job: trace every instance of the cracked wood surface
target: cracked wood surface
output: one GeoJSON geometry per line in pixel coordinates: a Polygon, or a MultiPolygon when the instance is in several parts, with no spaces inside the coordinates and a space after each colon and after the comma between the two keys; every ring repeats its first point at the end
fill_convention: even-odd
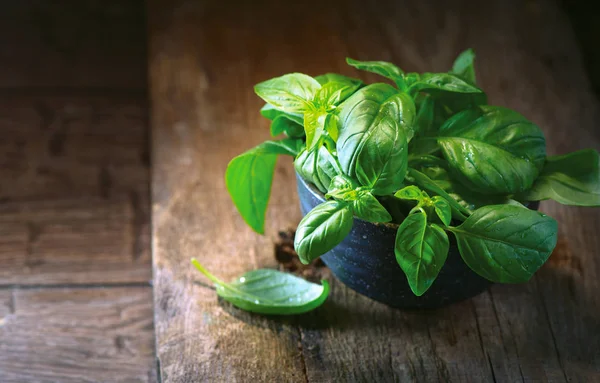
{"type": "Polygon", "coordinates": [[[600,107],[590,88],[568,19],[553,1],[436,2],[432,1],[331,1],[315,5],[273,1],[245,2],[149,1],[150,77],[153,169],[152,196],[155,308],[157,348],[163,382],[215,381],[318,382],[343,381],[505,382],[524,381],[594,381],[600,379],[600,260],[599,209],[567,208],[545,201],[540,208],[560,221],[560,242],[550,261],[528,284],[495,286],[474,299],[444,309],[422,312],[402,312],[363,298],[333,279],[330,299],[317,311],[295,318],[267,318],[246,313],[217,300],[214,290],[190,267],[189,258],[196,257],[214,274],[227,280],[256,267],[277,267],[273,251],[278,231],[296,227],[300,217],[291,160],[281,158],[277,166],[264,237],[254,233],[242,222],[226,192],[223,175],[229,159],[269,137],[268,122],[258,114],[262,101],[253,93],[253,84],[294,70],[314,75],[332,71],[378,81],[378,77],[356,72],[343,63],[346,56],[364,60],[390,60],[409,71],[447,71],[457,53],[470,46],[476,50],[478,79],[493,104],[512,107],[543,127],[550,155],[588,147],[600,149],[600,107]]]}

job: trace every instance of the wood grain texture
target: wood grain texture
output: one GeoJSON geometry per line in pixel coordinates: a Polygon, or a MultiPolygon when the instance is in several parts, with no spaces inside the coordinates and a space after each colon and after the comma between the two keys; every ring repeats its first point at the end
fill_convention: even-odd
{"type": "Polygon", "coordinates": [[[84,289],[71,288],[0,291],[0,379],[3,383],[20,382],[155,382],[153,346],[151,289],[147,287],[140,288],[84,289]]]}
{"type": "Polygon", "coordinates": [[[114,283],[145,282],[151,279],[149,225],[149,165],[147,143],[147,119],[145,102],[140,97],[124,95],[61,96],[0,95],[0,176],[3,180],[0,191],[0,284],[114,283]]]}
{"type": "Polygon", "coordinates": [[[561,242],[551,260],[527,285],[496,286],[474,299],[440,310],[413,313],[393,310],[360,296],[333,280],[331,297],[320,310],[295,319],[275,319],[246,314],[217,301],[215,293],[189,265],[189,257],[196,257],[213,273],[228,280],[252,268],[276,267],[273,253],[278,231],[295,227],[300,218],[290,160],[280,160],[277,167],[264,238],[253,233],[242,221],[226,193],[223,176],[228,160],[268,137],[268,123],[257,113],[262,103],[253,93],[253,84],[295,70],[313,75],[333,71],[376,81],[376,76],[361,74],[344,65],[345,56],[366,60],[390,60],[408,71],[447,71],[457,53],[472,46],[478,54],[477,68],[479,84],[489,93],[490,103],[514,108],[542,127],[547,137],[550,155],[587,147],[600,148],[600,107],[589,86],[568,20],[553,1],[438,2],[434,1],[332,1],[314,5],[274,1],[246,2],[190,1],[169,2],[156,0],[149,2],[150,67],[153,138],[153,233],[157,343],[163,382],[208,381],[459,381],[550,381],[552,382],[600,380],[600,300],[599,296],[600,248],[598,209],[567,208],[544,202],[541,209],[559,220],[561,242]]]}
{"type": "Polygon", "coordinates": [[[143,0],[124,1],[68,0],[48,2],[36,0],[23,0],[3,3],[0,15],[0,89],[7,88],[90,88],[144,89],[146,85],[146,53],[143,0]]]}

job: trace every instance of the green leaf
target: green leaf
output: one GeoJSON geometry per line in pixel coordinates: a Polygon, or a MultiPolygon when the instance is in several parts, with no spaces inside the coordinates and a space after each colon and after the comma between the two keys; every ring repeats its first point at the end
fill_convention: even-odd
{"type": "Polygon", "coordinates": [[[303,118],[302,114],[292,113],[285,112],[277,109],[273,106],[267,103],[261,108],[260,113],[262,116],[272,121],[273,121],[282,115],[288,119],[301,125],[303,122],[303,118]]]}
{"type": "Polygon", "coordinates": [[[302,114],[288,113],[279,110],[269,104],[265,104],[260,111],[261,115],[272,121],[270,128],[271,135],[274,137],[284,132],[288,137],[299,138],[304,136],[303,119],[302,114]]]}
{"type": "Polygon", "coordinates": [[[449,242],[446,234],[437,224],[428,224],[426,214],[420,211],[409,215],[402,223],[398,229],[395,245],[395,250],[396,260],[406,275],[410,287],[415,295],[420,296],[424,294],[431,286],[435,280],[446,260],[449,248],[449,242]]]}
{"type": "Polygon", "coordinates": [[[323,193],[327,192],[332,179],[337,175],[341,173],[337,160],[323,145],[309,150],[302,150],[294,162],[295,169],[302,178],[311,183],[323,193]]]}
{"type": "Polygon", "coordinates": [[[409,181],[416,184],[430,193],[444,197],[449,203],[454,214],[459,218],[464,220],[471,212],[465,207],[460,204],[447,192],[443,188],[438,181],[433,180],[426,175],[412,168],[408,168],[408,175],[409,181]]]}
{"type": "Polygon", "coordinates": [[[403,76],[404,72],[399,68],[395,65],[391,63],[383,61],[360,61],[349,58],[346,59],[347,64],[357,69],[366,71],[378,74],[391,80],[396,83],[399,88],[402,89],[405,87],[403,76]]]}
{"type": "Polygon", "coordinates": [[[340,135],[337,142],[337,150],[340,163],[345,174],[357,179],[361,185],[371,188],[374,195],[382,195],[391,194],[399,188],[406,172],[407,162],[407,132],[411,132],[415,113],[414,104],[408,95],[399,92],[388,84],[373,84],[359,90],[340,106],[340,135]]]}
{"type": "Polygon", "coordinates": [[[316,80],[311,77],[304,74],[296,73],[292,73],[257,84],[254,89],[257,95],[276,108],[282,111],[290,113],[304,113],[309,107],[310,103],[314,98],[321,86],[316,80]]]}
{"type": "Polygon", "coordinates": [[[331,250],[341,242],[349,233],[352,228],[353,222],[353,218],[352,205],[347,202],[333,201],[327,201],[315,207],[301,220],[297,229],[294,244],[295,249],[302,263],[307,264],[313,260],[331,250]]]}
{"type": "Polygon", "coordinates": [[[324,93],[334,93],[339,92],[339,98],[334,104],[336,105],[340,102],[345,100],[363,85],[362,81],[341,75],[332,73],[328,73],[323,75],[317,76],[315,78],[322,86],[322,88],[326,90],[321,92],[321,99],[324,93]]]}
{"type": "Polygon", "coordinates": [[[376,223],[390,222],[392,219],[391,215],[371,193],[365,191],[358,194],[358,200],[353,201],[354,213],[357,217],[366,221],[376,223]]]}
{"type": "Polygon", "coordinates": [[[396,197],[405,200],[412,200],[421,201],[427,196],[424,196],[422,191],[417,186],[411,185],[403,188],[398,191],[393,195],[396,197]]]}
{"type": "Polygon", "coordinates": [[[447,228],[455,234],[461,255],[466,264],[476,273],[489,280],[502,283],[517,283],[526,282],[547,260],[556,244],[557,238],[557,221],[539,212],[525,208],[512,205],[490,205],[478,209],[462,224],[455,228],[447,228]]]}
{"type": "Polygon", "coordinates": [[[435,212],[445,226],[449,226],[452,218],[452,212],[449,204],[447,200],[440,196],[433,196],[432,200],[435,212]]]}
{"type": "MultiPolygon", "coordinates": [[[[423,166],[418,170],[428,177],[446,192],[453,199],[466,209],[469,214],[481,206],[504,203],[506,199],[506,196],[500,195],[481,195],[483,194],[473,192],[463,185],[450,177],[450,175],[444,166],[447,164],[442,164],[423,166]]],[[[454,216],[455,218],[460,219],[462,218],[454,216]]]]}
{"type": "Polygon", "coordinates": [[[467,93],[471,94],[476,93],[483,93],[482,90],[474,85],[470,84],[459,77],[455,75],[447,73],[424,73],[419,75],[417,80],[411,85],[410,92],[422,91],[433,94],[437,94],[438,91],[457,93],[467,93]]]}
{"type": "Polygon", "coordinates": [[[415,131],[419,134],[425,136],[430,136],[437,133],[435,126],[435,117],[434,113],[435,109],[435,99],[429,95],[425,95],[425,97],[422,97],[416,105],[417,111],[415,122],[415,131]]]}
{"type": "Polygon", "coordinates": [[[454,62],[452,69],[450,73],[455,75],[459,77],[465,81],[471,84],[476,84],[476,79],[474,66],[475,56],[475,52],[471,49],[467,49],[458,55],[458,56],[454,62]]]}
{"type": "Polygon", "coordinates": [[[304,313],[313,310],[325,302],[329,293],[329,284],[323,279],[322,285],[314,284],[290,274],[268,269],[253,270],[244,274],[230,283],[226,283],[220,280],[207,271],[196,259],[192,258],[191,262],[197,269],[215,284],[217,295],[241,309],[252,312],[262,314],[289,315],[304,313]]]}
{"type": "Polygon", "coordinates": [[[300,140],[285,139],[278,141],[267,141],[232,159],[227,168],[225,176],[226,186],[235,205],[245,222],[254,230],[260,234],[264,234],[264,224],[266,211],[271,189],[274,169],[278,154],[290,155],[295,156],[301,144],[300,140]]]}
{"type": "Polygon", "coordinates": [[[529,201],[552,199],[562,204],[580,206],[600,206],[600,159],[597,150],[587,149],[564,155],[548,157],[545,166],[531,189],[524,194],[523,199],[529,201]]]}
{"type": "Polygon", "coordinates": [[[482,106],[460,112],[451,118],[441,127],[438,142],[454,176],[471,190],[484,194],[513,194],[522,192],[530,188],[544,163],[545,155],[545,140],[542,131],[535,125],[516,112],[505,108],[490,106],[482,106]]]}
{"type": "Polygon", "coordinates": [[[295,121],[284,115],[282,115],[275,118],[272,122],[270,128],[270,132],[273,137],[277,136],[283,133],[287,136],[293,138],[300,138],[304,137],[305,133],[303,125],[295,122],[295,121]]]}
{"type": "Polygon", "coordinates": [[[312,149],[316,145],[318,144],[320,138],[323,134],[325,129],[325,124],[328,113],[322,110],[310,109],[305,112],[304,117],[304,126],[306,137],[306,145],[308,149],[312,149]]]}

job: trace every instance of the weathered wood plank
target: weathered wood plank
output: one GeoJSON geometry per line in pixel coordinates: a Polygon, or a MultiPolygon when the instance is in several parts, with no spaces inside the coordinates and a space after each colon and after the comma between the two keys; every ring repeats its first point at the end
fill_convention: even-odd
{"type": "MultiPolygon", "coordinates": [[[[548,152],[554,154],[585,147],[600,148],[598,100],[591,94],[568,22],[554,2],[497,1],[478,4],[470,2],[328,2],[318,5],[264,1],[258,4],[180,1],[176,4],[157,0],[149,3],[151,100],[153,107],[153,219],[157,345],[165,382],[196,380],[237,381],[249,375],[251,379],[324,382],[331,381],[592,381],[600,377],[600,363],[594,351],[600,340],[598,282],[598,210],[567,209],[545,202],[541,208],[558,219],[567,244],[554,255],[553,262],[527,285],[499,286],[473,300],[444,309],[420,313],[395,311],[357,295],[334,280],[330,299],[321,309],[296,320],[263,319],[217,303],[213,290],[192,283],[199,278],[188,265],[193,255],[220,277],[231,278],[253,267],[274,267],[273,248],[279,231],[294,227],[300,219],[290,160],[278,163],[265,237],[259,237],[246,227],[227,196],[222,176],[230,158],[268,137],[267,124],[257,113],[261,103],[251,90],[254,83],[294,70],[314,75],[329,71],[359,75],[344,65],[344,57],[391,60],[410,71],[445,71],[459,51],[472,46],[478,53],[478,78],[493,104],[513,107],[541,126],[548,136],[548,152]],[[587,338],[588,347],[576,349],[587,338]]],[[[364,79],[375,80],[375,76],[360,74],[364,79]]]]}
{"type": "Polygon", "coordinates": [[[156,382],[153,347],[151,288],[142,288],[80,289],[75,288],[63,289],[1,290],[0,298],[0,381],[7,383],[12,382],[156,382]]]}
{"type": "Polygon", "coordinates": [[[146,85],[146,69],[145,19],[143,2],[138,0],[125,2],[115,1],[71,0],[52,3],[34,0],[24,0],[4,3],[0,15],[0,88],[53,88],[86,87],[132,89],[144,89],[146,85]]]}
{"type": "Polygon", "coordinates": [[[69,96],[1,95],[0,100],[0,176],[4,181],[0,187],[0,284],[112,283],[131,282],[147,282],[151,277],[149,227],[149,177],[147,139],[147,110],[144,101],[138,97],[126,96],[115,97],[99,96],[73,97],[69,96]]]}

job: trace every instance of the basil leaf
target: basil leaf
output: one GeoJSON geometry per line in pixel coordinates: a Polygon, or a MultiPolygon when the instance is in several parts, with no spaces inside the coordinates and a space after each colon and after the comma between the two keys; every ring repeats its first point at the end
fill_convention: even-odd
{"type": "Polygon", "coordinates": [[[439,91],[457,93],[484,93],[481,89],[467,82],[455,75],[447,73],[424,73],[416,77],[417,79],[411,86],[409,91],[412,92],[420,91],[435,94],[439,91]]]}
{"type": "Polygon", "coordinates": [[[304,136],[303,119],[302,114],[288,113],[279,110],[269,104],[265,104],[260,111],[261,115],[272,121],[270,128],[271,135],[274,137],[284,132],[288,137],[299,138],[304,136]]]}
{"type": "Polygon", "coordinates": [[[445,226],[449,226],[452,218],[452,214],[450,206],[447,200],[440,196],[433,196],[432,200],[435,212],[445,226]]]}
{"type": "Polygon", "coordinates": [[[505,283],[517,283],[526,282],[547,260],[556,244],[557,238],[557,221],[539,212],[525,208],[512,205],[490,205],[477,209],[461,226],[448,228],[456,237],[460,253],[466,264],[479,275],[491,281],[505,283]]]}
{"type": "Polygon", "coordinates": [[[506,197],[502,195],[484,195],[477,193],[475,193],[460,183],[452,179],[443,165],[426,166],[419,169],[420,171],[432,180],[457,202],[467,210],[469,214],[478,208],[482,206],[494,204],[500,204],[505,202],[506,197]]]}
{"type": "Polygon", "coordinates": [[[580,206],[600,206],[600,158],[597,151],[590,149],[585,149],[565,155],[548,157],[545,166],[531,189],[524,194],[523,199],[529,201],[552,199],[562,204],[580,206]]]}
{"type": "Polygon", "coordinates": [[[460,219],[465,219],[471,212],[466,208],[460,204],[447,192],[441,187],[438,181],[433,180],[426,175],[412,168],[408,168],[408,175],[409,181],[416,184],[430,193],[444,197],[450,205],[453,213],[460,219]]]}
{"type": "Polygon", "coordinates": [[[445,232],[437,224],[427,224],[427,215],[423,212],[416,212],[408,216],[402,223],[398,229],[395,244],[395,250],[396,260],[406,275],[410,287],[415,295],[420,296],[424,294],[431,286],[435,280],[446,260],[449,248],[449,241],[445,232]]]}
{"type": "Polygon", "coordinates": [[[336,175],[331,181],[328,191],[331,191],[336,189],[341,190],[352,190],[356,188],[356,185],[353,184],[352,180],[340,174],[341,175],[336,175]]]}
{"type": "Polygon", "coordinates": [[[395,193],[394,196],[401,199],[406,200],[411,200],[422,201],[424,197],[424,196],[421,190],[417,186],[411,185],[403,188],[395,193]]]}
{"type": "Polygon", "coordinates": [[[340,135],[337,142],[337,152],[344,173],[357,179],[361,185],[371,188],[374,195],[384,195],[392,193],[399,188],[406,173],[407,161],[407,131],[412,137],[412,126],[415,112],[414,104],[408,95],[399,92],[388,84],[373,84],[359,90],[341,105],[339,114],[340,126],[340,135]]]}
{"type": "Polygon", "coordinates": [[[301,125],[303,122],[303,118],[302,114],[284,112],[267,103],[260,110],[260,114],[264,117],[272,121],[273,121],[282,115],[288,119],[301,125]]]}
{"type": "Polygon", "coordinates": [[[454,176],[472,190],[484,194],[511,194],[518,193],[530,188],[545,160],[545,141],[542,131],[535,125],[516,112],[505,108],[490,106],[482,106],[460,112],[451,118],[441,127],[438,142],[454,176]]]}
{"type": "Polygon", "coordinates": [[[257,95],[276,108],[282,111],[290,113],[302,113],[306,111],[321,85],[313,78],[304,74],[298,73],[292,73],[257,84],[254,88],[257,95]]]}
{"type": "Polygon", "coordinates": [[[369,192],[359,193],[358,199],[353,202],[354,214],[359,218],[369,222],[378,223],[389,222],[393,219],[390,214],[380,202],[369,192]]]}
{"type": "Polygon", "coordinates": [[[327,192],[332,179],[337,175],[341,173],[337,160],[323,145],[309,150],[302,150],[294,162],[295,169],[302,178],[311,183],[323,193],[327,192]]]}
{"type": "Polygon", "coordinates": [[[300,222],[297,229],[294,244],[295,249],[302,263],[307,264],[321,255],[329,251],[339,244],[349,233],[352,228],[353,218],[352,205],[347,202],[333,201],[327,201],[313,208],[300,222]]]}
{"type": "Polygon", "coordinates": [[[399,68],[395,65],[391,63],[383,61],[360,61],[349,58],[346,59],[347,64],[357,69],[362,70],[378,74],[391,80],[401,89],[404,89],[405,85],[403,76],[404,72],[399,68]]]}
{"type": "Polygon", "coordinates": [[[303,125],[297,123],[292,119],[285,115],[282,115],[275,118],[272,122],[270,128],[270,132],[273,137],[277,136],[283,133],[287,136],[293,138],[300,138],[304,137],[305,133],[303,125]]]}
{"type": "Polygon", "coordinates": [[[217,295],[241,309],[252,312],[262,314],[288,315],[305,313],[318,307],[326,300],[329,292],[329,284],[324,279],[321,285],[311,283],[293,275],[269,269],[261,269],[248,272],[230,283],[226,283],[220,280],[207,271],[196,259],[192,258],[191,262],[197,269],[215,284],[217,295]]]}
{"type": "Polygon", "coordinates": [[[435,123],[435,101],[433,97],[429,95],[425,95],[424,97],[420,97],[416,105],[417,112],[415,120],[415,132],[421,135],[430,136],[437,132],[436,131],[434,123],[435,123]]]}
{"type": "Polygon", "coordinates": [[[476,79],[474,66],[475,54],[473,49],[467,49],[459,54],[455,61],[454,61],[452,69],[450,73],[455,75],[459,77],[465,81],[471,84],[476,84],[476,79]]]}
{"type": "Polygon", "coordinates": [[[356,79],[341,75],[332,73],[327,73],[327,74],[316,76],[315,79],[321,84],[323,88],[330,86],[334,86],[330,89],[337,91],[340,90],[338,103],[346,99],[361,87],[363,86],[363,82],[357,79],[356,79]]]}
{"type": "Polygon", "coordinates": [[[264,224],[267,205],[270,195],[274,170],[278,154],[290,155],[295,156],[301,144],[301,140],[286,139],[278,141],[267,141],[232,159],[228,165],[225,176],[226,186],[235,205],[245,222],[254,230],[260,234],[264,234],[264,224]]]}
{"type": "Polygon", "coordinates": [[[306,137],[306,145],[308,149],[312,149],[319,141],[319,139],[323,134],[325,127],[325,123],[327,116],[327,112],[320,110],[310,109],[305,112],[304,117],[304,126],[306,137]]]}

